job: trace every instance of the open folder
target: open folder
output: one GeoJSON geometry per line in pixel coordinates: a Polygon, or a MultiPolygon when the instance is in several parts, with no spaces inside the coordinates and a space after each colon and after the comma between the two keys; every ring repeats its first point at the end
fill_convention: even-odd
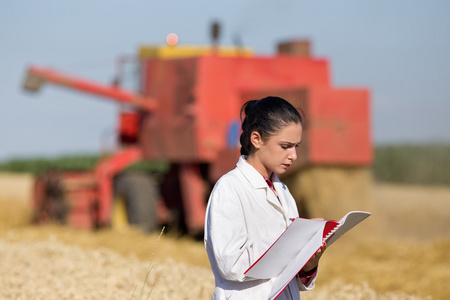
{"type": "Polygon", "coordinates": [[[354,211],[347,213],[340,221],[328,220],[315,220],[300,218],[292,219],[292,223],[288,227],[263,255],[248,269],[243,273],[249,277],[261,279],[276,278],[269,299],[271,300],[277,298],[290,282],[316,252],[326,243],[328,248],[332,244],[345,233],[372,214],[368,212],[358,211],[354,211]]]}

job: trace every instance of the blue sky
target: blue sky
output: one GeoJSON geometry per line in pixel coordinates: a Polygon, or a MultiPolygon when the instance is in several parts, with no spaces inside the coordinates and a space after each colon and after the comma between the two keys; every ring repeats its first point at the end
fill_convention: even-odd
{"type": "Polygon", "coordinates": [[[289,0],[267,1],[177,1],[173,0],[157,1],[142,0],[76,1],[49,0],[45,1],[0,1],[0,161],[20,157],[48,157],[80,153],[95,153],[112,147],[118,108],[112,102],[48,85],[38,94],[30,94],[20,90],[27,66],[31,64],[48,67],[104,83],[112,82],[117,57],[136,53],[139,46],[145,44],[163,44],[167,33],[174,32],[179,35],[181,44],[209,44],[209,25],[214,19],[222,23],[221,44],[232,44],[234,35],[239,34],[244,44],[253,48],[256,53],[273,54],[278,41],[294,38],[309,38],[313,44],[313,55],[330,59],[333,84],[338,87],[365,87],[371,90],[373,139],[375,143],[425,142],[450,141],[450,17],[450,1],[390,1],[386,0],[300,1],[289,0]]]}

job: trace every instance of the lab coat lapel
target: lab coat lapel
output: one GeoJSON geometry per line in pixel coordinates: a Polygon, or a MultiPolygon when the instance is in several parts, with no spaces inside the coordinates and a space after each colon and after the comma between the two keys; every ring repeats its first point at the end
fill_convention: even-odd
{"type": "Polygon", "coordinates": [[[277,201],[280,206],[285,220],[287,224],[289,224],[288,220],[289,218],[288,213],[289,215],[289,209],[287,201],[286,203],[285,192],[285,188],[281,181],[278,178],[276,174],[274,174],[273,177],[273,184],[278,196],[277,201]],[[280,204],[281,201],[281,206],[280,204]]]}
{"type": "Polygon", "coordinates": [[[265,186],[266,192],[266,199],[274,206],[279,210],[282,212],[283,212],[283,209],[281,204],[279,200],[275,194],[266,184],[266,188],[265,186]]]}

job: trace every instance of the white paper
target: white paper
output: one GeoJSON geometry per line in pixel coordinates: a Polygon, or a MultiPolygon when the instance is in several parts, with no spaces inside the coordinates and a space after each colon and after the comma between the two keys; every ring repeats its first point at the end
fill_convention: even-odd
{"type": "Polygon", "coordinates": [[[368,212],[356,211],[355,211],[347,213],[341,220],[339,220],[340,225],[339,227],[333,235],[326,241],[327,247],[328,247],[333,243],[340,237],[355,226],[371,215],[372,214],[368,212]]]}

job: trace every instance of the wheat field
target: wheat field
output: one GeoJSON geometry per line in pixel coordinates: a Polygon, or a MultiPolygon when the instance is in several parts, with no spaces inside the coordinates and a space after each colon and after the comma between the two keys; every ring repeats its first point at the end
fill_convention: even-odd
{"type": "MultiPolygon", "coordinates": [[[[0,174],[0,295],[0,299],[210,299],[214,286],[214,279],[210,270],[203,244],[189,239],[165,234],[159,239],[159,234],[145,234],[131,228],[120,231],[104,230],[94,232],[82,231],[54,225],[34,226],[29,225],[31,213],[29,206],[32,177],[26,175],[0,174]]],[[[302,299],[346,299],[350,300],[363,299],[450,299],[450,251],[450,188],[390,185],[374,183],[374,212],[367,222],[345,236],[326,251],[321,261],[319,276],[314,290],[301,293],[302,299]]]]}

